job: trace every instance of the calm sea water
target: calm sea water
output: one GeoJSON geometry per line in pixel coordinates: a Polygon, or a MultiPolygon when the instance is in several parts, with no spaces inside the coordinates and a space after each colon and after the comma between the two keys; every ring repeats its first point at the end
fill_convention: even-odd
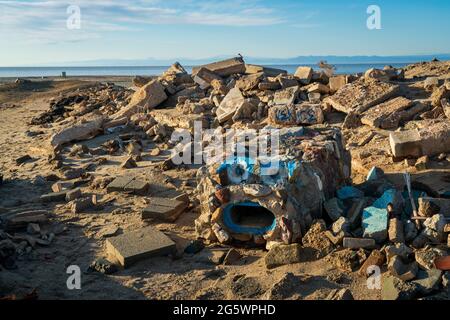
{"type": "MultiPolygon", "coordinates": [[[[129,67],[123,66],[114,66],[112,67],[0,67],[0,77],[41,77],[60,76],[63,71],[66,72],[67,76],[134,76],[139,75],[144,76],[159,75],[169,68],[166,66],[133,66],[129,67]]],[[[352,74],[366,71],[371,68],[382,68],[387,64],[335,64],[336,69],[335,73],[340,74],[352,74]]],[[[273,65],[268,67],[280,68],[289,72],[293,74],[299,65],[273,65]]],[[[403,67],[409,63],[395,63],[391,65],[397,68],[403,67]]],[[[187,71],[191,73],[192,67],[186,67],[187,71]]],[[[317,65],[306,65],[315,68],[313,69],[318,69],[317,65]]]]}

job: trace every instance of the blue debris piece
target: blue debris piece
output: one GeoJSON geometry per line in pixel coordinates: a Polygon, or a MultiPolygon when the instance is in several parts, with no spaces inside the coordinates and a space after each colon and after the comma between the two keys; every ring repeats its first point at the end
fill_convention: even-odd
{"type": "Polygon", "coordinates": [[[387,238],[388,234],[388,214],[387,209],[376,208],[372,206],[366,208],[363,210],[362,219],[363,236],[366,238],[371,238],[380,243],[384,242],[387,238]]]}
{"type": "Polygon", "coordinates": [[[372,167],[372,169],[370,170],[366,179],[366,181],[375,181],[380,179],[384,177],[384,171],[380,168],[376,167],[372,167]]]}
{"type": "Polygon", "coordinates": [[[364,237],[372,238],[379,243],[383,242],[387,239],[388,231],[388,216],[387,205],[392,204],[395,208],[398,204],[398,202],[403,200],[399,196],[399,192],[395,189],[390,189],[385,191],[383,195],[373,203],[371,207],[364,208],[362,219],[362,226],[364,234],[364,237]]]}
{"type": "Polygon", "coordinates": [[[337,190],[337,197],[342,200],[344,200],[356,198],[360,198],[364,197],[364,193],[360,190],[354,187],[350,186],[346,186],[337,190]]]}
{"type": "Polygon", "coordinates": [[[383,195],[372,204],[373,207],[381,209],[386,209],[389,204],[395,205],[394,204],[399,200],[397,197],[397,190],[393,189],[388,189],[390,190],[385,191],[383,195]]]}

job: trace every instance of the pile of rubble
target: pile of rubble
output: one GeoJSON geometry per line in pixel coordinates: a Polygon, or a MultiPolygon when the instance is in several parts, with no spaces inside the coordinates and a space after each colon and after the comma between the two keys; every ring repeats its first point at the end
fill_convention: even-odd
{"type": "MultiPolygon", "coordinates": [[[[449,287],[449,261],[450,203],[448,191],[438,193],[412,185],[407,174],[403,185],[394,184],[381,169],[374,167],[363,184],[351,185],[351,159],[340,131],[367,126],[374,130],[388,130],[392,158],[426,165],[430,157],[446,158],[450,150],[450,81],[438,78],[424,78],[421,89],[430,97],[417,99],[405,92],[405,70],[387,67],[382,70],[372,69],[360,75],[332,75],[328,70],[316,71],[309,67],[299,67],[293,76],[282,70],[246,64],[242,56],[194,68],[192,76],[177,62],[158,78],[136,78],[134,84],[139,88],[132,96],[128,90],[109,85],[98,85],[52,102],[50,111],[33,120],[34,125],[59,121],[49,142],[54,153],[49,159],[62,173],[64,180],[56,183],[52,193],[42,196],[41,201],[67,201],[75,214],[103,205],[92,195],[82,193],[79,186],[88,185],[102,193],[125,192],[139,196],[148,196],[149,182],[130,176],[96,177],[92,173],[107,160],[106,155],[128,155],[121,167],[125,170],[138,167],[145,157],[144,150],[151,142],[152,150],[145,154],[155,157],[180,145],[170,137],[172,133],[184,129],[191,135],[195,135],[196,123],[218,135],[229,129],[280,129],[279,169],[263,173],[264,159],[236,155],[233,149],[224,155],[225,160],[203,166],[198,170],[196,200],[184,195],[174,198],[149,198],[149,205],[142,213],[142,218],[174,223],[185,210],[199,208],[200,214],[194,222],[198,239],[185,252],[194,253],[201,251],[205,244],[218,243],[230,245],[243,242],[267,248],[265,263],[268,268],[327,257],[332,265],[346,271],[359,271],[362,276],[368,276],[375,266],[387,266],[388,276],[383,276],[383,299],[416,298],[436,293],[443,287],[449,287]],[[92,163],[82,168],[71,168],[64,160],[64,156],[93,157],[92,163]],[[106,137],[100,146],[94,147],[74,143],[98,136],[106,137]],[[325,124],[330,114],[344,114],[343,126],[325,124]],[[403,130],[409,122],[426,123],[412,130],[403,130]]],[[[162,254],[174,253],[174,243],[160,231],[150,227],[111,238],[107,242],[107,252],[125,266],[145,257],[162,254]]],[[[176,164],[173,154],[159,159],[161,170],[184,169],[186,164],[176,164]]],[[[3,236],[0,259],[5,262],[12,248],[10,235],[3,236]]],[[[28,233],[37,234],[36,221],[27,221],[28,233]]],[[[51,241],[51,234],[41,233],[38,242],[51,241]]],[[[182,151],[195,149],[195,142],[182,145],[182,151]]],[[[31,241],[27,235],[20,246],[23,250],[31,241]]],[[[206,151],[209,143],[201,142],[206,151]]]]}
{"type": "Polygon", "coordinates": [[[103,114],[113,114],[123,107],[127,104],[132,94],[132,90],[122,88],[123,87],[108,83],[106,84],[96,83],[79,89],[75,93],[63,94],[57,98],[51,99],[49,110],[32,119],[31,124],[36,125],[63,121],[66,117],[80,117],[96,110],[103,114]]]}

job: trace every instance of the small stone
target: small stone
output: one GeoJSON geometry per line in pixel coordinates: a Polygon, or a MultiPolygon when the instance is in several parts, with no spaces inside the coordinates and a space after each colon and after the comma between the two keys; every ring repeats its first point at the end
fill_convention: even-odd
{"type": "Polygon", "coordinates": [[[388,232],[389,238],[389,240],[393,243],[402,243],[405,241],[404,236],[404,231],[403,224],[401,220],[397,218],[390,219],[388,232]]]}
{"type": "Polygon", "coordinates": [[[256,197],[265,197],[271,194],[273,190],[269,187],[265,185],[259,184],[245,184],[243,188],[244,193],[251,196],[256,197]]]}
{"type": "Polygon", "coordinates": [[[109,261],[108,260],[103,258],[100,258],[96,260],[89,266],[88,271],[93,272],[97,272],[102,273],[107,275],[112,274],[118,271],[118,270],[117,266],[113,264],[109,261]]]}
{"type": "Polygon", "coordinates": [[[404,263],[402,259],[398,256],[394,256],[389,262],[388,265],[388,269],[392,275],[404,281],[408,281],[413,279],[416,277],[418,270],[418,266],[416,262],[415,261],[411,263],[404,263]]]}
{"type": "Polygon", "coordinates": [[[204,242],[201,240],[192,240],[194,241],[190,241],[189,245],[184,249],[184,252],[188,254],[195,254],[201,251],[205,248],[204,242]]]}
{"type": "Polygon", "coordinates": [[[275,246],[271,248],[264,258],[265,264],[267,269],[272,269],[280,266],[302,262],[302,248],[300,244],[283,245],[281,244],[275,246]]]}
{"type": "Polygon", "coordinates": [[[348,235],[350,228],[349,222],[348,222],[347,218],[343,217],[341,217],[336,221],[334,222],[332,226],[332,230],[334,234],[339,234],[342,232],[346,235],[348,235]]]}
{"type": "Polygon", "coordinates": [[[39,224],[33,223],[29,223],[27,227],[27,233],[32,235],[37,234],[39,234],[41,230],[39,224]]]}
{"type": "Polygon", "coordinates": [[[430,270],[435,268],[434,263],[435,259],[446,255],[445,251],[439,249],[437,248],[427,247],[422,249],[415,252],[415,259],[421,268],[425,270],[430,270]]]}
{"type": "Polygon", "coordinates": [[[137,164],[135,160],[130,155],[121,165],[120,164],[121,168],[127,169],[136,168],[137,166],[137,164]]]}
{"type": "Polygon", "coordinates": [[[403,243],[397,243],[397,244],[389,246],[387,246],[385,250],[388,261],[389,261],[395,256],[399,256],[405,261],[409,259],[410,257],[414,252],[413,250],[403,243]]]}
{"type": "Polygon", "coordinates": [[[380,251],[378,250],[373,250],[368,258],[363,264],[358,273],[362,276],[369,276],[368,272],[369,272],[372,267],[375,266],[381,267],[384,263],[386,259],[385,255],[380,251]]]}
{"type": "Polygon", "coordinates": [[[230,190],[227,188],[222,188],[218,190],[215,193],[216,198],[223,204],[225,204],[229,202],[230,198],[230,190]]]}
{"type": "Polygon", "coordinates": [[[66,201],[69,202],[79,198],[82,196],[82,193],[80,188],[76,188],[78,189],[71,190],[66,193],[66,201]]]}
{"type": "Polygon", "coordinates": [[[242,255],[235,249],[230,249],[227,253],[224,259],[223,264],[224,265],[233,265],[242,258],[242,255]]]}
{"type": "Polygon", "coordinates": [[[155,148],[151,150],[150,153],[151,156],[159,156],[161,152],[162,151],[158,148],[155,148]]]}
{"type": "Polygon", "coordinates": [[[423,156],[419,158],[418,158],[415,164],[415,166],[418,171],[422,171],[427,169],[430,161],[428,156],[423,156]]]}
{"type": "Polygon", "coordinates": [[[93,196],[91,197],[86,197],[77,199],[72,201],[71,204],[71,209],[72,213],[80,213],[86,210],[93,208],[95,205],[93,200],[93,196]]]}
{"type": "Polygon", "coordinates": [[[325,202],[324,207],[326,212],[327,212],[329,217],[334,221],[338,220],[344,213],[343,204],[341,200],[337,198],[333,198],[325,202]]]}
{"type": "Polygon", "coordinates": [[[350,290],[345,288],[339,290],[338,289],[334,289],[328,296],[325,300],[332,300],[345,301],[349,301],[354,300],[354,298],[350,290]]]}

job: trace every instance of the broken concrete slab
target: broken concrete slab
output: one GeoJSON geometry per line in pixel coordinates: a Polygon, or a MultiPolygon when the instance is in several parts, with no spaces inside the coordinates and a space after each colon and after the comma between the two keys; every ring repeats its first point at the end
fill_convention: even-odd
{"type": "Polygon", "coordinates": [[[143,196],[147,194],[150,186],[149,183],[138,179],[133,179],[132,181],[127,184],[124,188],[124,191],[127,192],[143,196]]]}
{"type": "Polygon", "coordinates": [[[95,205],[96,200],[96,196],[92,196],[88,197],[85,197],[73,200],[70,204],[71,209],[72,213],[80,213],[89,209],[93,208],[95,205]]]}
{"type": "Polygon", "coordinates": [[[151,197],[150,200],[150,205],[143,210],[141,215],[142,219],[150,219],[160,221],[170,222],[174,222],[184,211],[187,207],[189,205],[185,202],[177,200],[167,198],[151,197]]]}
{"type": "Polygon", "coordinates": [[[144,228],[107,239],[106,242],[106,248],[107,254],[116,259],[122,267],[127,268],[132,264],[141,260],[152,257],[168,255],[174,252],[176,247],[173,241],[163,233],[151,226],[149,226],[144,228]]]}
{"type": "Polygon", "coordinates": [[[45,210],[30,210],[32,211],[27,211],[16,213],[2,215],[2,219],[4,226],[4,230],[8,232],[22,229],[27,228],[28,224],[33,223],[39,224],[44,223],[48,221],[48,212],[45,210]]]}
{"type": "Polygon", "coordinates": [[[213,80],[217,80],[221,82],[222,82],[222,78],[218,75],[211,71],[206,68],[200,68],[194,77],[194,82],[198,84],[202,90],[208,89],[210,87],[213,80]]]}
{"type": "Polygon", "coordinates": [[[282,75],[287,74],[287,71],[282,69],[272,68],[258,65],[246,64],[245,67],[245,73],[248,74],[262,73],[267,77],[276,77],[282,74],[282,75]]]}
{"type": "Polygon", "coordinates": [[[298,97],[299,92],[299,88],[298,86],[294,86],[281,90],[279,90],[275,93],[273,101],[275,105],[289,105],[294,104],[298,97]]]}
{"type": "Polygon", "coordinates": [[[321,83],[315,83],[310,86],[309,85],[308,90],[307,88],[308,93],[315,93],[324,94],[328,94],[330,90],[328,86],[321,83]]]}
{"type": "Polygon", "coordinates": [[[249,91],[256,89],[264,77],[264,73],[256,73],[254,74],[246,75],[239,78],[236,82],[235,87],[238,88],[244,92],[249,91]]]}
{"type": "Polygon", "coordinates": [[[395,132],[391,132],[389,139],[392,154],[396,157],[413,157],[418,158],[426,155],[431,156],[450,151],[450,121],[441,121],[420,129],[395,132]]]}
{"type": "Polygon", "coordinates": [[[379,128],[386,129],[396,129],[399,125],[400,121],[405,120],[410,120],[402,117],[402,111],[406,110],[413,105],[413,101],[403,97],[397,97],[375,106],[366,111],[362,113],[361,118],[361,122],[366,125],[379,128]]]}
{"type": "Polygon", "coordinates": [[[175,109],[160,109],[151,111],[150,114],[157,123],[168,127],[193,130],[195,122],[201,123],[203,128],[208,128],[209,124],[207,120],[203,115],[199,114],[187,114],[177,108],[175,109]]]}
{"type": "Polygon", "coordinates": [[[108,193],[115,192],[121,192],[125,190],[126,185],[127,185],[135,178],[131,176],[122,176],[120,177],[116,177],[107,187],[107,191],[108,193]]]}
{"type": "Polygon", "coordinates": [[[268,116],[271,123],[282,125],[310,125],[319,124],[323,123],[324,119],[323,112],[320,106],[316,104],[302,103],[304,104],[292,105],[284,105],[274,106],[269,109],[269,114],[268,116]]]}
{"type": "Polygon", "coordinates": [[[219,123],[225,122],[231,119],[239,108],[241,108],[246,102],[244,97],[241,92],[238,88],[232,88],[228,93],[222,101],[219,106],[216,113],[219,123]]]}
{"type": "Polygon", "coordinates": [[[65,201],[68,190],[64,190],[64,191],[52,193],[41,195],[40,200],[45,203],[54,202],[60,202],[65,201]]]}
{"type": "Polygon", "coordinates": [[[346,75],[338,75],[329,78],[329,84],[330,92],[333,93],[337,92],[340,89],[345,85],[349,83],[349,77],[346,75]]]}
{"type": "Polygon", "coordinates": [[[164,86],[156,79],[151,81],[147,84],[141,88],[133,95],[131,100],[129,104],[125,107],[120,110],[112,118],[117,119],[124,117],[129,117],[134,114],[141,110],[150,110],[156,107],[165,101],[168,97],[164,90],[164,86]]]}
{"type": "Polygon", "coordinates": [[[348,114],[352,112],[359,114],[369,109],[374,106],[383,102],[394,96],[399,91],[399,86],[374,80],[372,81],[365,81],[361,79],[349,84],[345,85],[332,96],[325,99],[324,102],[337,110],[348,114]]]}
{"type": "Polygon", "coordinates": [[[102,126],[104,122],[105,118],[101,116],[93,119],[93,120],[75,125],[61,130],[57,133],[52,136],[50,140],[50,145],[56,148],[66,143],[74,141],[83,140],[94,137],[98,134],[103,131],[102,126]]]}
{"type": "Polygon", "coordinates": [[[198,73],[201,68],[205,68],[209,70],[222,77],[226,77],[235,74],[244,74],[246,70],[244,61],[242,57],[233,58],[208,64],[200,66],[194,67],[193,66],[192,73],[194,76],[198,73]]]}
{"type": "Polygon", "coordinates": [[[311,81],[313,74],[313,69],[310,67],[304,67],[300,66],[302,67],[298,67],[294,75],[303,85],[308,85],[311,81]]]}

